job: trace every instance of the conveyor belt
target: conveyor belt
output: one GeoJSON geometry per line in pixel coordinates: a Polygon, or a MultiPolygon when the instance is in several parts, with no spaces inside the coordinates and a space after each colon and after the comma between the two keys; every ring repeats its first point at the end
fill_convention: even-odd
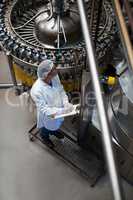
{"type": "MultiPolygon", "coordinates": [[[[65,162],[71,166],[78,172],[86,178],[90,184],[90,186],[94,186],[99,179],[104,173],[104,171],[103,162],[97,159],[97,157],[93,154],[85,150],[81,149],[81,147],[72,139],[71,141],[70,135],[68,138],[66,134],[65,133],[66,138],[65,136],[64,144],[63,144],[54,136],[51,137],[51,138],[55,145],[55,148],[53,149],[49,149],[56,153],[56,155],[57,155],[62,158],[65,162]]],[[[33,130],[29,132],[30,139],[34,139],[33,138],[41,141],[42,144],[42,142],[39,136],[38,132],[34,132],[33,134],[33,130]]]]}

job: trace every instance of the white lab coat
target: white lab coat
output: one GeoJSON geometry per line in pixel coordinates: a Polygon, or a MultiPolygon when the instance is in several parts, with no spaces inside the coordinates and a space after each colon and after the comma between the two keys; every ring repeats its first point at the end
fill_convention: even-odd
{"type": "Polygon", "coordinates": [[[66,103],[68,103],[68,98],[65,92],[63,87],[60,82],[58,75],[56,75],[52,80],[52,88],[51,86],[47,84],[39,78],[37,80],[34,84],[31,90],[31,96],[35,103],[37,108],[37,127],[40,128],[44,127],[48,129],[49,130],[55,130],[59,129],[64,120],[64,118],[55,119],[51,119],[50,116],[51,115],[56,113],[58,114],[62,113],[63,108],[66,103]]]}

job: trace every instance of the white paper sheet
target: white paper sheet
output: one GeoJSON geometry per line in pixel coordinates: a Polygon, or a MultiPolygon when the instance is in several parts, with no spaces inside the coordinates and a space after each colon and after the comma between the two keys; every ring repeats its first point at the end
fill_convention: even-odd
{"type": "Polygon", "coordinates": [[[79,114],[80,111],[78,110],[77,109],[78,106],[80,106],[80,104],[77,104],[73,105],[73,110],[71,112],[63,114],[57,115],[53,118],[56,119],[70,116],[74,115],[79,114]]]}

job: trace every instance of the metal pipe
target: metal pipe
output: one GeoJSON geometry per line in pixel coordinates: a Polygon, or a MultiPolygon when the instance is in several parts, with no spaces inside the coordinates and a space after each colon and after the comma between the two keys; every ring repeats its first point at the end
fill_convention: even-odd
{"type": "MultiPolygon", "coordinates": [[[[10,83],[0,83],[0,89],[6,89],[14,87],[14,84],[10,83]]],[[[19,83],[18,86],[22,86],[23,85],[19,83]]]]}
{"type": "Polygon", "coordinates": [[[18,83],[17,82],[15,72],[13,67],[13,63],[12,56],[9,54],[7,54],[7,58],[8,62],[11,75],[12,81],[13,82],[16,95],[19,95],[18,83]]]}
{"type": "Polygon", "coordinates": [[[58,15],[57,18],[57,27],[58,31],[57,36],[57,47],[59,50],[60,46],[60,32],[61,34],[60,29],[60,15],[58,15]]]}
{"type": "Polygon", "coordinates": [[[124,18],[122,13],[121,6],[119,0],[112,0],[114,5],[115,10],[117,18],[117,20],[120,30],[122,41],[124,49],[126,54],[127,60],[129,65],[132,69],[133,71],[133,51],[132,46],[128,32],[124,18]]]}
{"type": "Polygon", "coordinates": [[[114,152],[113,149],[111,133],[110,132],[108,119],[102,94],[102,91],[100,86],[100,82],[99,80],[97,66],[92,43],[90,35],[90,32],[89,27],[87,22],[87,18],[85,12],[84,3],[83,5],[83,0],[77,0],[80,16],[82,28],[83,35],[85,40],[87,53],[89,61],[90,67],[91,76],[95,93],[96,97],[97,106],[98,110],[100,123],[101,127],[103,143],[106,160],[109,174],[112,188],[114,197],[115,200],[123,200],[124,198],[124,196],[120,182],[117,170],[114,152]]]}

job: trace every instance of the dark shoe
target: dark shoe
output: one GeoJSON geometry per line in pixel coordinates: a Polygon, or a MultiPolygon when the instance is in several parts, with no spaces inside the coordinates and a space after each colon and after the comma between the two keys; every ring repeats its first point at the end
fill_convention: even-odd
{"type": "Polygon", "coordinates": [[[55,136],[59,139],[64,139],[64,134],[59,132],[56,132],[55,136]]]}
{"type": "Polygon", "coordinates": [[[54,145],[52,141],[48,138],[43,136],[42,139],[44,144],[45,144],[50,148],[54,148],[54,145]]]}

